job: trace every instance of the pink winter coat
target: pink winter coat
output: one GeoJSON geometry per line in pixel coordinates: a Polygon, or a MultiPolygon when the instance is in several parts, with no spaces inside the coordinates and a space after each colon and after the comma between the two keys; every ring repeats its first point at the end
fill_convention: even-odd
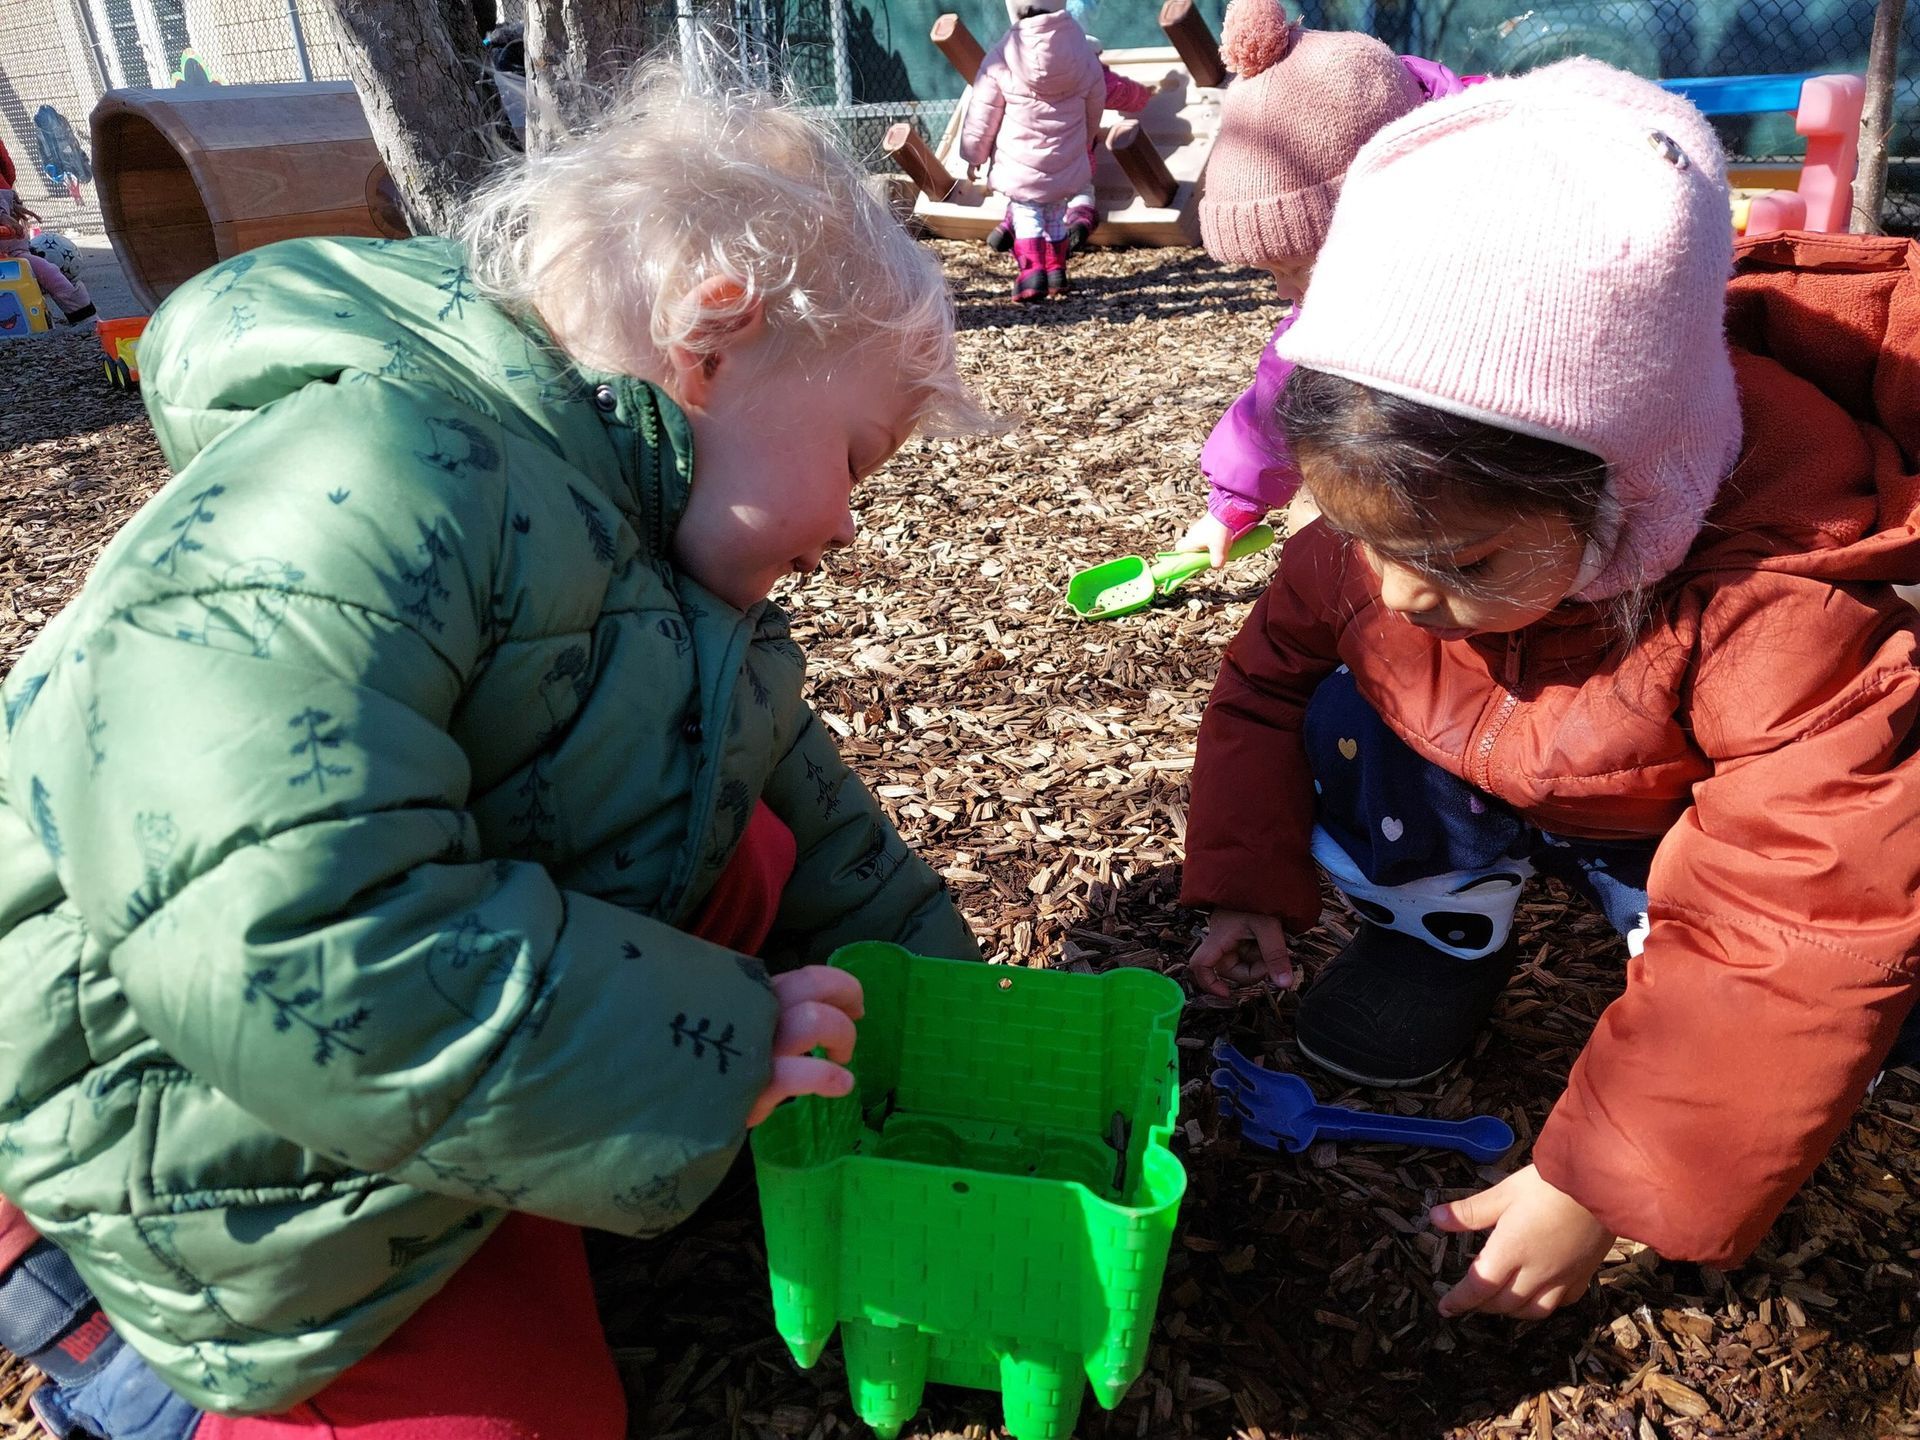
{"type": "Polygon", "coordinates": [[[1013,201],[1035,205],[1063,202],[1092,188],[1091,151],[1105,105],[1106,81],[1097,52],[1075,20],[1063,10],[1019,21],[987,52],[974,83],[961,138],[961,156],[970,166],[991,162],[988,180],[993,188],[1013,201]]]}

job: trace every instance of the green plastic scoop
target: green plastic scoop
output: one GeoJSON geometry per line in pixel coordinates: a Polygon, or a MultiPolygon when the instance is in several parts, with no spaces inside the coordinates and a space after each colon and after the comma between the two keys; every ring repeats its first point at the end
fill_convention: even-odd
{"type": "MultiPolygon", "coordinates": [[[[1129,556],[1078,572],[1071,578],[1067,591],[1067,604],[1080,618],[1092,620],[1114,618],[1147,609],[1157,597],[1166,595],[1210,565],[1205,551],[1160,552],[1151,563],[1139,556],[1129,556]]],[[[1228,551],[1228,560],[1236,560],[1263,551],[1273,543],[1276,533],[1264,523],[1249,530],[1234,541],[1228,551]]]]}

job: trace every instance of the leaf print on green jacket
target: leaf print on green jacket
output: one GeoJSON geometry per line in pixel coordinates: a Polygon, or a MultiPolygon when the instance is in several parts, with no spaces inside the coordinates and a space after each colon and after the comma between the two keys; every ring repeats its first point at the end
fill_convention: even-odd
{"type": "Polygon", "coordinates": [[[121,1331],[189,1400],[219,1412],[277,1411],[315,1392],[398,1326],[511,1206],[581,1225],[648,1234],[684,1219],[726,1172],[766,1074],[776,1005],[760,963],[684,933],[730,856],[750,801],[762,799],[795,831],[799,861],[768,949],[775,966],[815,961],[850,939],[893,939],[928,954],[973,955],[973,942],[934,874],[904,847],[801,699],[802,662],[776,606],[737,612],[674,569],[670,546],[692,473],[686,420],[649,384],[575,369],[536,332],[469,293],[448,243],[300,240],[249,253],[181,287],[142,337],[144,398],[175,478],[125,525],[77,596],[0,685],[0,991],[10,1003],[0,1074],[0,1189],[72,1256],[121,1331]]]}

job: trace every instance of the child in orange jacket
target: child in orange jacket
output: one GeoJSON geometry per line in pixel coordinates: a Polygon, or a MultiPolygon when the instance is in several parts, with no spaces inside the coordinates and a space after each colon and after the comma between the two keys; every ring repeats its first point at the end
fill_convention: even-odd
{"type": "Polygon", "coordinates": [[[1528,875],[1551,872],[1595,903],[1628,939],[1627,990],[1603,1015],[1523,1168],[1489,1190],[1432,1212],[1437,1228],[1493,1232],[1441,1309],[1540,1317],[1582,1292],[1617,1235],[1723,1268],[1745,1258],[1845,1125],[1911,1012],[1920,962],[1920,618],[1893,590],[1920,571],[1920,389],[1920,249],[1905,241],[1802,234],[1745,241],[1734,284],[1723,155],[1706,121],[1653,84],[1578,60],[1424,105],[1371,140],[1353,164],[1314,275],[1314,303],[1278,347],[1296,366],[1277,409],[1320,517],[1287,543],[1276,578],[1231,646],[1199,732],[1183,898],[1213,911],[1191,969],[1201,989],[1293,981],[1287,938],[1320,917],[1316,860],[1363,918],[1350,944],[1301,995],[1297,1035],[1304,1054],[1347,1078],[1393,1086],[1435,1074],[1465,1052],[1513,969],[1513,906],[1528,875]],[[1417,244],[1403,238],[1405,215],[1424,216],[1417,244]]]}

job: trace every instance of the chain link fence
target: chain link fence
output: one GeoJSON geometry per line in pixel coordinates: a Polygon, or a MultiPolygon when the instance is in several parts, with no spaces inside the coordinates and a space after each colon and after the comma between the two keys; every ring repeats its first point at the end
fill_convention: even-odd
{"type": "MultiPolygon", "coordinates": [[[[57,227],[87,229],[99,226],[88,152],[88,115],[106,88],[211,81],[228,84],[348,78],[342,50],[325,0],[0,0],[0,136],[18,163],[22,198],[57,227]]],[[[1429,56],[1463,73],[1513,73],[1573,54],[1590,54],[1655,78],[1864,69],[1874,15],[1867,0],[1535,0],[1289,0],[1311,26],[1371,32],[1397,50],[1429,56]]],[[[704,28],[735,52],[744,72],[764,84],[786,87],[839,123],[858,151],[878,165],[881,134],[895,120],[908,119],[936,138],[956,107],[963,84],[927,36],[939,13],[953,9],[984,42],[1006,26],[1004,0],[676,0],[649,8],[635,53],[677,48],[704,28]]],[[[1895,95],[1887,219],[1895,228],[1920,228],[1920,73],[1904,38],[1895,95]]],[[[1084,0],[1091,27],[1111,49],[1161,44],[1152,0],[1084,0]]],[[[1787,115],[1734,119],[1721,127],[1732,154],[1757,161],[1796,159],[1804,151],[1787,115]]],[[[1218,28],[1223,0],[1201,0],[1201,12],[1218,28]]]]}
{"type": "MultiPolygon", "coordinates": [[[[1429,56],[1462,73],[1516,73],[1574,55],[1588,55],[1652,78],[1847,72],[1865,73],[1874,20],[1872,0],[1534,0],[1308,0],[1303,9],[1308,25],[1369,31],[1399,51],[1429,56]]],[[[1920,225],[1920,73],[1909,36],[1903,32],[1894,97],[1886,224],[1910,232],[1920,225]]],[[[1787,114],[1715,120],[1732,157],[1759,163],[1797,161],[1806,149],[1787,114]]]]}
{"type": "Polygon", "coordinates": [[[58,229],[98,229],[100,217],[92,182],[88,116],[106,89],[208,82],[235,84],[347,79],[344,55],[324,0],[0,0],[0,134],[18,169],[17,187],[25,203],[58,229]]]}

